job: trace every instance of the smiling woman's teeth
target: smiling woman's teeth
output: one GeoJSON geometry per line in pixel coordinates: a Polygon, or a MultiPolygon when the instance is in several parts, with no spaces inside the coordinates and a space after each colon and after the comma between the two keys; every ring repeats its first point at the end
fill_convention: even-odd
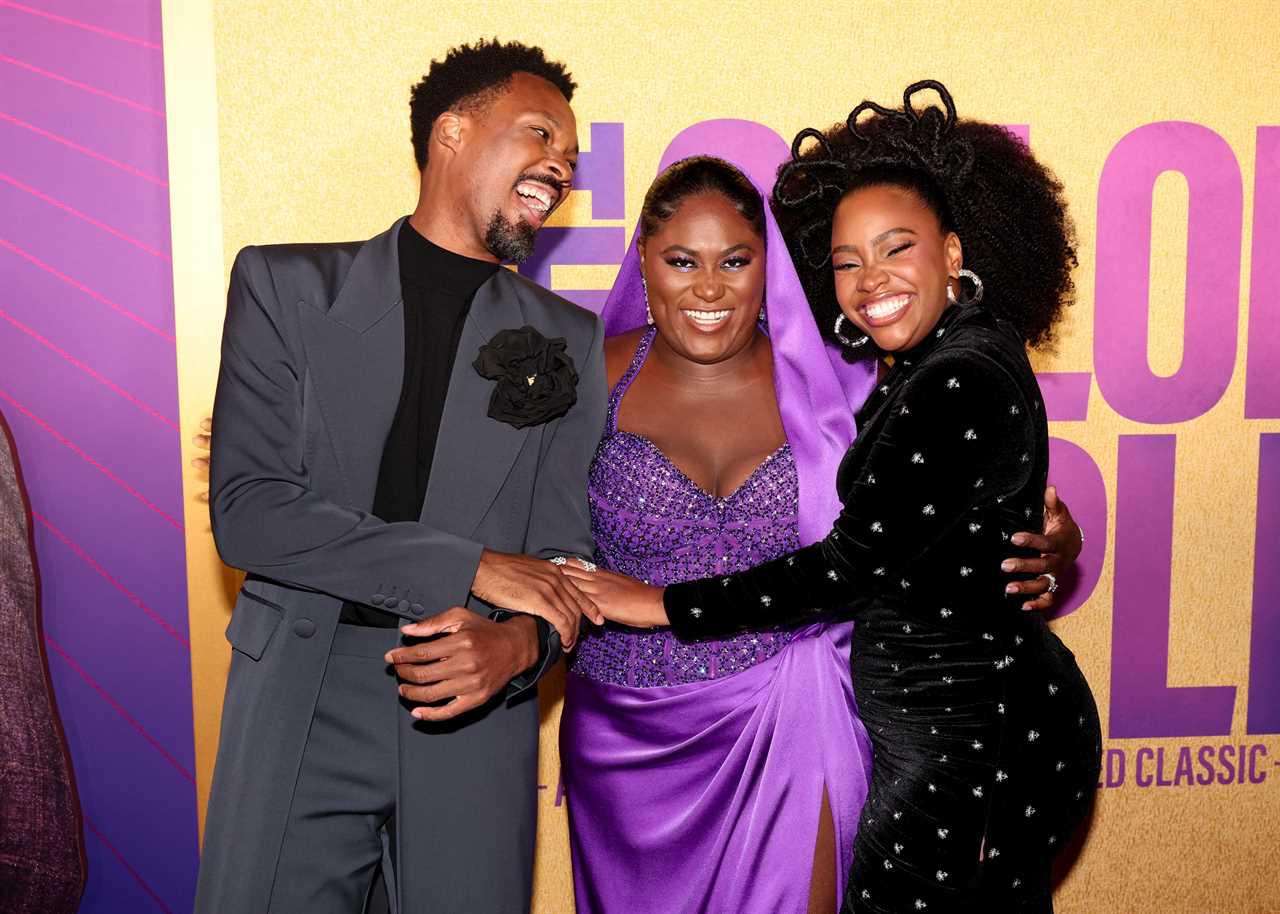
{"type": "Polygon", "coordinates": [[[693,310],[688,310],[682,309],[682,313],[695,323],[702,326],[713,326],[723,321],[732,313],[732,309],[715,311],[693,310]]]}
{"type": "Polygon", "coordinates": [[[892,316],[906,306],[910,297],[906,295],[896,295],[891,297],[878,300],[867,305],[865,311],[868,317],[874,320],[879,320],[892,316]]]}

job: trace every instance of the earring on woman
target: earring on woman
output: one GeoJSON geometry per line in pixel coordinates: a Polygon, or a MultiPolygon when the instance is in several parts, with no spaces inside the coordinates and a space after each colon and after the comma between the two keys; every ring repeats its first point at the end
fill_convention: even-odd
{"type": "Polygon", "coordinates": [[[652,326],[654,323],[652,312],[649,304],[649,300],[647,290],[647,281],[642,271],[641,276],[642,288],[644,296],[646,309],[646,323],[652,326]]]}
{"type": "Polygon", "coordinates": [[[836,339],[848,348],[853,349],[859,348],[869,342],[870,338],[865,334],[856,339],[850,339],[844,336],[841,332],[842,325],[845,320],[845,316],[842,312],[836,319],[833,330],[836,339]]]}
{"type": "Polygon", "coordinates": [[[766,309],[763,300],[759,313],[758,318],[758,322],[762,325],[767,325],[766,309]]]}
{"type": "Polygon", "coordinates": [[[982,281],[978,275],[969,269],[961,269],[956,280],[957,285],[961,285],[961,280],[968,278],[975,288],[973,294],[962,299],[958,298],[953,290],[949,280],[947,284],[947,299],[951,304],[970,305],[979,303],[983,299],[984,287],[982,281]]]}

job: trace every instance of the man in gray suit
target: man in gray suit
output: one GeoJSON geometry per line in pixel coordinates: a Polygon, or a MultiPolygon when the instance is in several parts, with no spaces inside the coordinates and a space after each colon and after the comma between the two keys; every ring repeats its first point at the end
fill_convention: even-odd
{"type": "Polygon", "coordinates": [[[393,910],[506,914],[529,909],[535,829],[538,714],[534,683],[574,640],[580,615],[595,609],[548,558],[591,553],[585,474],[604,422],[603,328],[599,319],[498,265],[529,256],[535,232],[570,190],[577,147],[570,75],[535,47],[484,42],[451,50],[414,89],[410,110],[422,188],[415,213],[368,242],[246,247],[231,272],[210,468],[214,539],[225,562],[249,572],[226,633],[233,650],[195,907],[202,914],[362,912],[379,865],[389,874],[393,910]],[[415,624],[445,612],[446,633],[424,640],[415,624]]]}

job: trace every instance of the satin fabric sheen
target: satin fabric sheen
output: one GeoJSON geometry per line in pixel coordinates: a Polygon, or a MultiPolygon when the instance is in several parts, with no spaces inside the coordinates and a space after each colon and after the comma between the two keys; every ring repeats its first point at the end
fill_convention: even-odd
{"type": "MultiPolygon", "coordinates": [[[[630,914],[637,911],[767,913],[805,911],[823,788],[827,789],[836,833],[837,884],[842,886],[851,865],[851,848],[870,773],[870,747],[853,699],[848,662],[851,624],[806,625],[781,652],[746,670],[722,678],[667,687],[632,688],[600,682],[569,672],[561,730],[561,759],[568,806],[578,914],[630,914]]],[[[798,530],[803,545],[824,537],[841,508],[833,485],[839,461],[855,435],[853,415],[874,384],[873,364],[848,365],[820,338],[776,223],[766,209],[767,280],[766,307],[779,406],[798,475],[798,530]]],[[[669,145],[659,169],[692,155],[717,155],[742,169],[766,198],[777,166],[788,155],[785,143],[773,132],[749,121],[707,121],[683,132],[669,145]]],[[[607,334],[616,335],[644,324],[645,304],[634,237],[603,313],[607,334]]]]}

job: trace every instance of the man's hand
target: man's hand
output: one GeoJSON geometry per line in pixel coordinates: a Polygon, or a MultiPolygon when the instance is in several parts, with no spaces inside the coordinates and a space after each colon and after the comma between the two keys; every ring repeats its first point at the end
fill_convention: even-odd
{"type": "Polygon", "coordinates": [[[411,637],[438,637],[431,641],[390,650],[384,659],[394,665],[400,679],[399,694],[407,700],[425,704],[410,712],[418,719],[432,721],[448,720],[481,706],[513,679],[539,661],[539,647],[536,623],[531,616],[516,616],[504,622],[495,622],[462,607],[454,607],[430,619],[404,626],[400,631],[411,637]],[[438,707],[424,705],[450,699],[449,703],[438,707]]]}
{"type": "Polygon", "coordinates": [[[558,630],[564,650],[571,650],[577,639],[581,614],[598,623],[604,621],[594,603],[552,562],[525,555],[501,553],[486,549],[482,553],[471,590],[475,595],[497,607],[544,618],[558,630]]]}
{"type": "Polygon", "coordinates": [[[1054,595],[1050,588],[1054,586],[1046,574],[1059,578],[1073,565],[1080,553],[1083,543],[1081,532],[1065,504],[1058,496],[1054,486],[1049,486],[1045,494],[1044,535],[1025,532],[1015,533],[1011,539],[1013,544],[1039,551],[1039,557],[1015,557],[1004,560],[1001,566],[1004,572],[1034,574],[1039,576],[1031,580],[1011,582],[1006,588],[1007,593],[1017,593],[1036,596],[1022,605],[1024,610],[1047,610],[1053,605],[1054,595]]]}

